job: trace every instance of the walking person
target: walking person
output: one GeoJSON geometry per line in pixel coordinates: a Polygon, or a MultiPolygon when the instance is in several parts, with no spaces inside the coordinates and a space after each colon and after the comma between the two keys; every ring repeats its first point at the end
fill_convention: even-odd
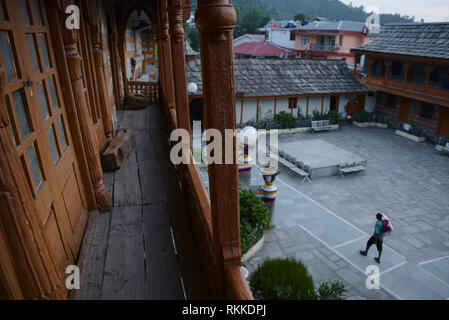
{"type": "Polygon", "coordinates": [[[360,251],[360,255],[366,256],[371,246],[374,244],[376,245],[378,252],[378,257],[374,258],[377,263],[381,263],[380,262],[382,251],[383,239],[384,235],[383,228],[384,227],[383,216],[382,214],[378,213],[376,216],[377,220],[375,226],[375,231],[373,236],[368,240],[365,251],[360,251]]]}

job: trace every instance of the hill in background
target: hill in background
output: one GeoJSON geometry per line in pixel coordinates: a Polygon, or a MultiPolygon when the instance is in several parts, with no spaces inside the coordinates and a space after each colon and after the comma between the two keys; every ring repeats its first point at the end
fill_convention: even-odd
{"type": "MultiPolygon", "coordinates": [[[[366,13],[363,6],[357,7],[351,5],[347,5],[338,0],[233,0],[232,3],[240,9],[240,14],[244,14],[253,6],[258,6],[264,15],[272,18],[270,19],[287,20],[292,20],[295,15],[299,12],[305,13],[312,17],[324,17],[334,21],[342,20],[357,21],[364,22],[370,14],[366,13]]],[[[414,22],[414,17],[402,16],[399,14],[381,14],[381,24],[390,23],[410,23],[414,22]]],[[[197,4],[197,0],[192,0],[192,8],[196,10],[197,4]]]]}

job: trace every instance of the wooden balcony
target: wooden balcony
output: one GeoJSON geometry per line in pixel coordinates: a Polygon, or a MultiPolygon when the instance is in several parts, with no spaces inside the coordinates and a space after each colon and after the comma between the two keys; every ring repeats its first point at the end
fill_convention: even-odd
{"type": "Polygon", "coordinates": [[[392,94],[430,103],[442,106],[449,107],[449,90],[418,84],[411,82],[379,77],[371,75],[367,78],[358,78],[362,83],[371,89],[386,92],[392,94]]]}

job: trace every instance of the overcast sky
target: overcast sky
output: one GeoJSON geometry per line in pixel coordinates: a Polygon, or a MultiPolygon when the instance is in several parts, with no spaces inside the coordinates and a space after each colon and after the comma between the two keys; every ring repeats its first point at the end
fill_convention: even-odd
{"type": "Polygon", "coordinates": [[[339,0],[347,4],[351,3],[355,6],[363,5],[366,9],[369,6],[377,6],[380,10],[381,13],[399,13],[403,15],[415,16],[416,21],[423,19],[427,22],[449,22],[449,0],[339,0]]]}

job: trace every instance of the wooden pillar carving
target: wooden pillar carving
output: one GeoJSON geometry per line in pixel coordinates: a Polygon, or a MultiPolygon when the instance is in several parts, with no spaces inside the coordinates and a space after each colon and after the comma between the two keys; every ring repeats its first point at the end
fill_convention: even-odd
{"type": "Polygon", "coordinates": [[[177,119],[176,112],[175,96],[174,91],[173,74],[172,61],[171,44],[169,30],[169,25],[167,9],[167,0],[161,0],[159,7],[159,28],[158,32],[159,48],[159,52],[160,76],[164,99],[170,112],[175,120],[177,119]]]}
{"type": "Polygon", "coordinates": [[[190,134],[190,119],[186,71],[185,51],[184,40],[183,17],[182,12],[183,14],[182,1],[180,0],[168,0],[169,8],[168,6],[169,18],[169,29],[172,58],[172,67],[173,75],[174,93],[176,105],[177,123],[178,128],[186,129],[190,134]]]}
{"type": "Polygon", "coordinates": [[[114,130],[111,112],[109,104],[109,100],[107,87],[104,70],[104,54],[102,46],[102,41],[101,39],[102,35],[98,25],[91,26],[92,34],[92,41],[95,67],[98,86],[98,92],[100,100],[101,113],[104,126],[105,133],[108,143],[112,140],[115,135],[114,130]]]}
{"type": "MultiPolygon", "coordinates": [[[[207,128],[213,128],[219,130],[224,137],[226,129],[236,129],[236,115],[235,106],[236,102],[234,72],[233,31],[236,24],[236,10],[227,0],[199,0],[196,15],[196,23],[200,33],[201,57],[203,84],[203,91],[206,122],[207,128]]],[[[214,245],[214,251],[223,268],[217,271],[222,280],[221,285],[216,291],[222,299],[225,295],[226,288],[223,276],[225,269],[241,264],[240,216],[239,197],[239,186],[238,167],[236,163],[236,140],[234,136],[233,164],[215,164],[209,165],[210,194],[214,245]]],[[[225,149],[225,137],[221,146],[225,149]]],[[[223,163],[225,163],[225,155],[223,151],[223,163]]]]}
{"type": "Polygon", "coordinates": [[[112,69],[112,73],[114,86],[114,93],[116,101],[116,105],[119,110],[123,101],[123,94],[121,86],[120,75],[121,70],[120,69],[119,44],[119,38],[117,33],[117,29],[116,20],[114,15],[114,11],[109,13],[109,21],[111,32],[110,36],[111,52],[111,61],[113,65],[112,69]]]}
{"type": "Polygon", "coordinates": [[[411,63],[404,63],[404,82],[411,82],[412,80],[413,79],[409,79],[412,75],[411,71],[412,73],[413,64],[411,63]]]}
{"type": "Polygon", "coordinates": [[[384,79],[388,79],[389,77],[389,73],[392,65],[392,61],[384,61],[385,73],[383,76],[384,76],[384,79]]]}
{"type": "Polygon", "coordinates": [[[109,210],[112,206],[108,193],[103,181],[103,171],[101,166],[97,140],[94,134],[91,130],[91,122],[88,110],[86,98],[83,92],[82,75],[82,70],[81,66],[82,58],[77,48],[78,38],[78,32],[74,30],[63,30],[63,36],[68,64],[73,93],[80,126],[89,166],[96,199],[98,206],[101,211],[109,210]]]}

